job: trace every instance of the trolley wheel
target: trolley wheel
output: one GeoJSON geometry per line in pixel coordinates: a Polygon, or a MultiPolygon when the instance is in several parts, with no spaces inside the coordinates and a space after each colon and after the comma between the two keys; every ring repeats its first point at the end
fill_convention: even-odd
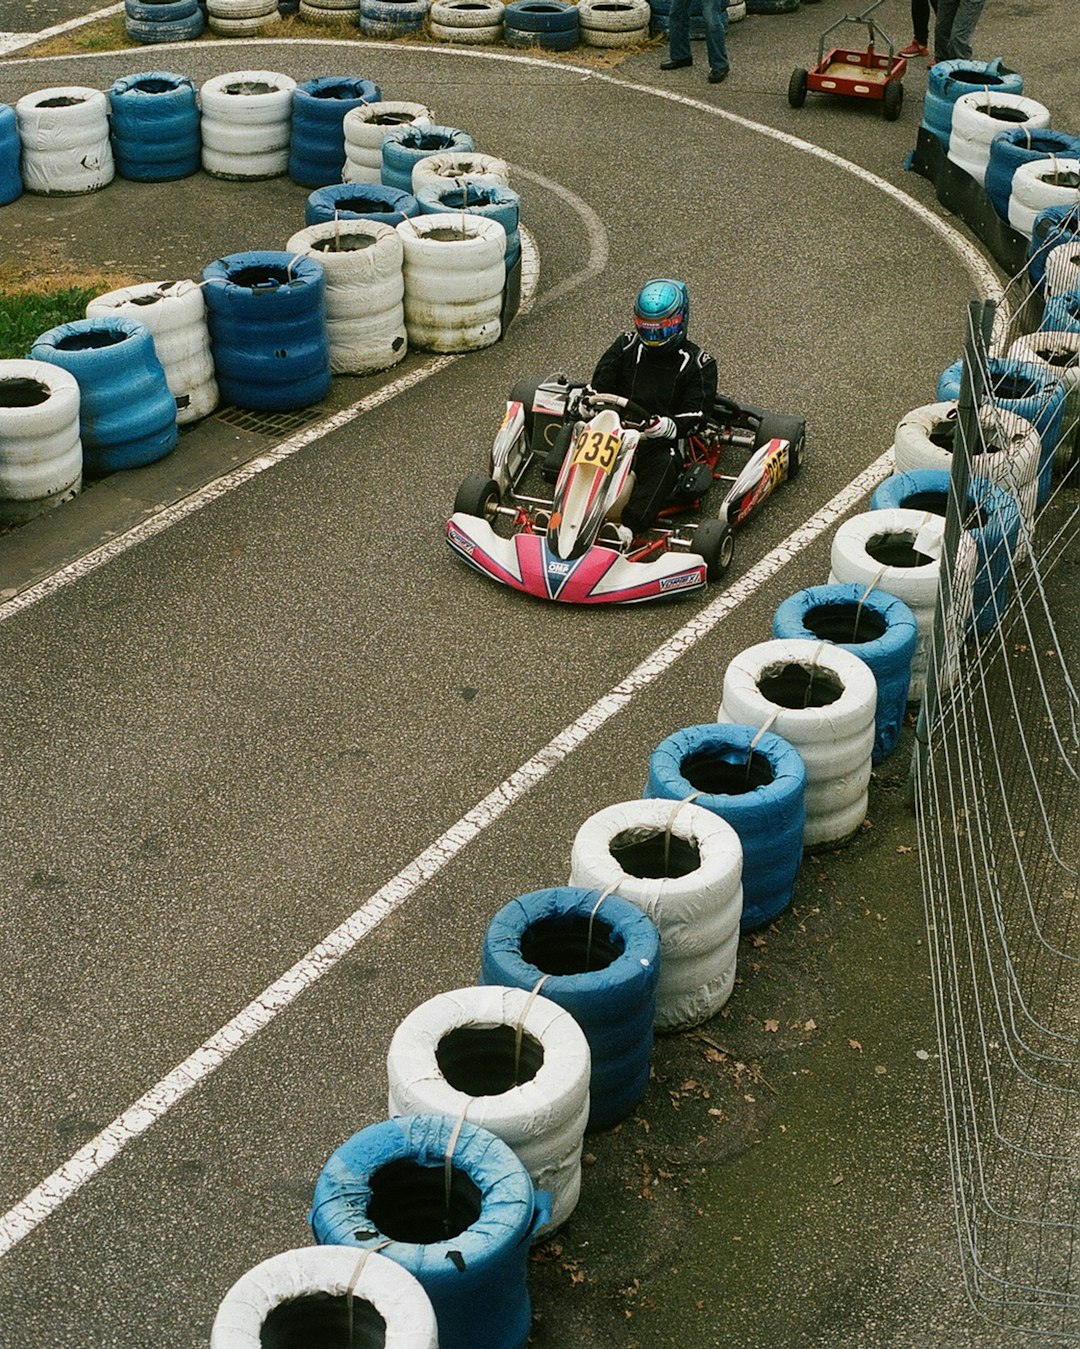
{"type": "Polygon", "coordinates": [[[806,98],[808,86],[808,71],[802,68],[796,68],[791,75],[788,87],[788,101],[791,107],[796,108],[803,106],[806,98]]]}
{"type": "Polygon", "coordinates": [[[883,93],[883,112],[885,120],[890,121],[896,120],[900,113],[903,103],[903,85],[896,81],[886,83],[883,93]]]}

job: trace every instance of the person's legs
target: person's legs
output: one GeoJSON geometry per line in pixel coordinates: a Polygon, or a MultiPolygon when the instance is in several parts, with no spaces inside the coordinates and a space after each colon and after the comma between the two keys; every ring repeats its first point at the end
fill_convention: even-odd
{"type": "Polygon", "coordinates": [[[911,0],[912,31],[915,41],[922,46],[928,46],[929,38],[929,23],[930,7],[929,0],[911,0]]]}
{"type": "Polygon", "coordinates": [[[672,0],[669,18],[669,58],[674,61],[690,61],[692,57],[690,41],[690,0],[672,0]]]}
{"type": "Polygon", "coordinates": [[[669,442],[662,445],[655,443],[642,451],[641,447],[635,459],[634,470],[636,479],[633,491],[622,513],[622,523],[628,526],[636,537],[650,527],[669,500],[682,471],[682,461],[676,447],[669,442]]]}
{"type": "Polygon", "coordinates": [[[951,54],[954,59],[970,60],[972,56],[972,37],[984,5],[984,0],[960,0],[954,17],[951,34],[951,54]]]}
{"type": "Polygon", "coordinates": [[[710,71],[725,75],[730,67],[726,46],[726,39],[728,15],[726,7],[722,7],[721,0],[702,0],[702,11],[705,29],[706,43],[710,71]]]}
{"type": "Polygon", "coordinates": [[[934,39],[934,59],[938,62],[955,58],[952,48],[952,31],[955,17],[960,0],[938,0],[934,39]]]}

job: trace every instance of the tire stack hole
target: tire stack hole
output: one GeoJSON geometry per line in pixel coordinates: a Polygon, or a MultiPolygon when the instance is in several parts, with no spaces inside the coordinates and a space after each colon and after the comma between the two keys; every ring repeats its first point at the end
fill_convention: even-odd
{"type": "Polygon", "coordinates": [[[492,1027],[463,1026],[452,1030],[442,1037],[436,1049],[437,1066],[451,1087],[470,1096],[499,1095],[534,1079],[544,1063],[544,1049],[539,1040],[527,1033],[522,1033],[519,1040],[517,1027],[504,1024],[492,1027]]]}
{"type": "Polygon", "coordinates": [[[914,546],[916,537],[914,532],[902,531],[873,536],[866,542],[866,553],[876,562],[884,566],[902,568],[917,568],[931,564],[934,559],[917,551],[914,546]]]}
{"type": "Polygon", "coordinates": [[[683,760],[680,766],[683,775],[695,791],[710,795],[740,795],[750,793],[771,785],[775,776],[771,765],[765,756],[752,751],[744,760],[729,759],[719,754],[707,752],[690,756],[683,760]]]}
{"type": "Polygon", "coordinates": [[[561,977],[589,973],[607,968],[623,954],[624,948],[611,925],[598,916],[590,920],[582,915],[572,915],[566,920],[542,920],[530,925],[522,935],[520,947],[522,959],[545,974],[561,977]]]}
{"type": "Polygon", "coordinates": [[[457,1237],[479,1220],[482,1212],[481,1192],[471,1178],[460,1168],[451,1165],[449,1191],[447,1187],[445,1167],[424,1166],[408,1158],[399,1158],[374,1171],[370,1178],[371,1197],[368,1207],[368,1215],[380,1234],[394,1241],[420,1246],[440,1243],[457,1237]]]}
{"type": "Polygon", "coordinates": [[[628,874],[640,878],[679,878],[700,870],[701,858],[698,848],[692,843],[673,834],[632,830],[615,836],[610,843],[610,854],[628,874]]]}
{"type": "Polygon", "coordinates": [[[843,685],[833,671],[816,666],[807,666],[793,662],[775,669],[764,672],[758,681],[758,687],[762,695],[771,702],[785,708],[800,709],[825,707],[837,702],[844,693],[843,685]]]}
{"type": "MultiPolygon", "coordinates": [[[[817,637],[833,643],[860,644],[878,641],[886,633],[887,625],[881,615],[854,602],[841,602],[814,607],[807,612],[804,619],[805,626],[817,637]]],[[[931,505],[920,503],[918,509],[934,510],[931,505]]]]}
{"type": "Polygon", "coordinates": [[[363,1297],[318,1293],[310,1294],[281,1303],[270,1311],[260,1329],[260,1349],[385,1349],[387,1322],[372,1303],[363,1297]]]}
{"type": "Polygon", "coordinates": [[[0,407],[13,408],[26,408],[39,406],[48,400],[50,392],[41,382],[32,379],[16,378],[0,380],[0,407]]]}

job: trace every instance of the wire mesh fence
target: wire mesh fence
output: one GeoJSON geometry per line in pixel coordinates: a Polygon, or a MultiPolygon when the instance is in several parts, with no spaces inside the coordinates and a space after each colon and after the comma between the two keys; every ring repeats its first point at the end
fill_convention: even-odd
{"type": "Polygon", "coordinates": [[[1009,316],[991,306],[972,305],[959,393],[939,608],[912,772],[958,1236],[967,1291],[977,1312],[998,1326],[1049,1340],[1080,1340],[1080,704],[1077,675],[1080,670],[1080,331],[1043,333],[1043,298],[1031,290],[1009,316]],[[973,589],[949,568],[962,531],[975,532],[979,568],[973,589]],[[1034,402],[1013,397],[1030,372],[1036,372],[1034,402]],[[1038,428],[1035,456],[1024,454],[1032,425],[1038,428]],[[1039,350],[1056,355],[1037,366],[1039,350]]]}

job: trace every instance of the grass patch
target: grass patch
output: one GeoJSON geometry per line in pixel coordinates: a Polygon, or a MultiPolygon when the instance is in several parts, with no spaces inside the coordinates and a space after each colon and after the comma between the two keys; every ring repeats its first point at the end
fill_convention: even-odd
{"type": "Polygon", "coordinates": [[[127,275],[82,269],[78,271],[51,259],[45,252],[30,258],[0,263],[0,359],[25,359],[36,338],[53,327],[85,317],[86,304],[96,296],[134,282],[127,275]]]}
{"type": "Polygon", "coordinates": [[[11,56],[20,58],[90,53],[139,47],[143,46],[127,35],[123,14],[99,20],[29,47],[20,49],[11,56]]]}

